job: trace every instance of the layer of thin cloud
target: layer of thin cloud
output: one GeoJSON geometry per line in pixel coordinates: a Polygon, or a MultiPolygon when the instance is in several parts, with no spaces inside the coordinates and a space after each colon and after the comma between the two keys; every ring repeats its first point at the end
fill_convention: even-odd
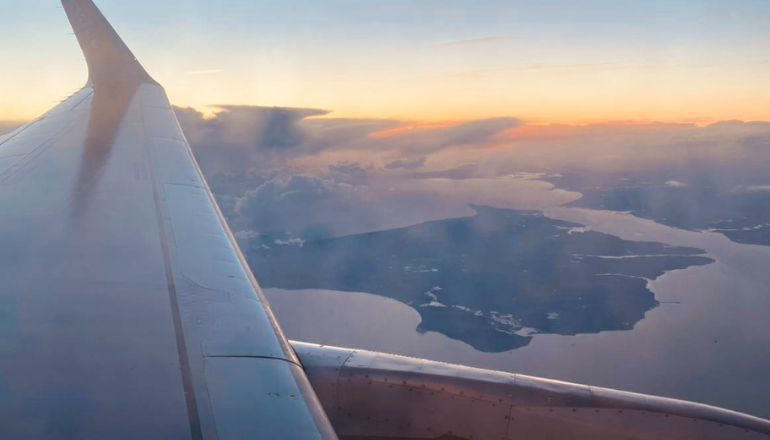
{"type": "Polygon", "coordinates": [[[278,161],[291,150],[299,148],[306,140],[306,133],[297,123],[309,117],[327,115],[327,111],[316,109],[306,109],[230,106],[218,106],[219,110],[213,117],[207,118],[200,112],[191,108],[175,108],[178,119],[199,160],[209,173],[234,172],[243,172],[254,166],[267,165],[278,161]]]}
{"type": "Polygon", "coordinates": [[[408,130],[398,129],[405,123],[393,120],[316,118],[320,116],[328,116],[329,112],[317,109],[234,106],[217,106],[220,110],[208,119],[203,113],[190,108],[175,108],[176,112],[184,131],[205,171],[214,174],[225,172],[245,172],[250,169],[265,169],[286,166],[296,159],[316,156],[330,152],[368,154],[376,166],[382,166],[388,169],[414,169],[424,166],[428,155],[451,149],[480,145],[509,129],[520,126],[521,122],[514,118],[496,118],[437,125],[417,125],[408,130]]]}
{"type": "Polygon", "coordinates": [[[748,185],[750,186],[743,187],[738,189],[739,192],[754,193],[770,193],[770,185],[748,185]]]}
{"type": "Polygon", "coordinates": [[[403,169],[410,170],[419,169],[425,167],[427,161],[427,157],[423,156],[422,157],[407,159],[409,158],[402,159],[398,159],[387,163],[385,167],[387,169],[403,169]]]}
{"type": "Polygon", "coordinates": [[[700,128],[692,124],[644,123],[532,126],[510,117],[453,123],[406,123],[402,121],[333,118],[324,110],[223,106],[211,119],[190,109],[177,109],[184,129],[222,207],[237,230],[265,233],[291,233],[303,239],[350,234],[400,226],[423,221],[467,214],[466,203],[488,203],[501,207],[535,208],[561,204],[576,199],[574,193],[549,192],[550,185],[528,187],[535,178],[499,180],[522,171],[554,176],[561,172],[583,173],[587,187],[599,187],[611,181],[622,182],[623,178],[654,181],[660,186],[689,191],[704,185],[728,190],[761,191],[770,184],[766,179],[766,163],[770,163],[770,124],[727,121],[700,128]]]}
{"type": "MultiPolygon", "coordinates": [[[[318,109],[223,106],[210,118],[193,109],[176,108],[177,115],[225,215],[242,243],[262,242],[264,234],[286,234],[302,239],[344,235],[409,225],[424,221],[471,214],[466,203],[529,209],[555,206],[575,200],[579,194],[554,190],[551,184],[537,181],[540,176],[557,176],[561,173],[577,173],[585,177],[580,186],[569,189],[598,188],[609,182],[627,182],[630,187],[644,181],[661,189],[678,188],[682,194],[706,187],[728,194],[749,193],[756,196],[770,192],[766,163],[770,163],[770,123],[726,121],[702,127],[691,124],[632,123],[579,126],[552,125],[546,126],[528,125],[513,117],[461,122],[419,123],[393,120],[332,118],[328,111],[318,109]]],[[[691,206],[693,212],[704,209],[700,206],[691,206]]],[[[557,177],[547,179],[559,185],[557,177]]]]}

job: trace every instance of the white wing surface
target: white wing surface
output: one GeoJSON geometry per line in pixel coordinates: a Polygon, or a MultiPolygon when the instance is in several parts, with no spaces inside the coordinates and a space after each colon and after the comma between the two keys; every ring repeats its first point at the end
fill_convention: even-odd
{"type": "Polygon", "coordinates": [[[337,439],[296,357],[278,327],[215,202],[182,133],[162,87],[146,73],[91,0],[61,0],[88,62],[89,78],[86,87],[38,119],[1,139],[0,151],[0,437],[10,439],[337,439]]]}

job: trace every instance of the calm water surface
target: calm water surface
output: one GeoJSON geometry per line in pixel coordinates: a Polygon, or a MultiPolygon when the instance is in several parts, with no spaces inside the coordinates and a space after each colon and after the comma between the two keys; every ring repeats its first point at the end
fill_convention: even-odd
{"type": "Polygon", "coordinates": [[[668,273],[649,285],[662,305],[648,314],[632,331],[573,336],[537,335],[529,346],[509,352],[496,354],[479,352],[466,344],[437,333],[417,333],[420,316],[412,308],[393,300],[364,293],[319,290],[291,291],[267,288],[266,293],[281,324],[289,337],[298,340],[374,350],[501,370],[702,402],[770,418],[770,248],[737,244],[720,235],[679,230],[624,214],[567,208],[552,208],[545,211],[549,217],[585,224],[594,230],[611,234],[630,240],[663,242],[671,245],[692,246],[706,250],[717,263],[668,273]]]}

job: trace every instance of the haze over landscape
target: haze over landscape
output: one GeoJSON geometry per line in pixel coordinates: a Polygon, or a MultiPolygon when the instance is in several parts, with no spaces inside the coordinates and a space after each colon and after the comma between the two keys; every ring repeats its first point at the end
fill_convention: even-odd
{"type": "MultiPolygon", "coordinates": [[[[313,342],[348,345],[693,400],[770,417],[769,355],[770,257],[770,76],[770,3],[750,0],[728,1],[568,2],[452,1],[290,2],[236,1],[216,15],[205,1],[129,2],[103,0],[100,6],[148,69],[167,88],[179,121],[218,202],[289,337],[313,342]]],[[[82,85],[87,72],[61,12],[42,0],[3,5],[0,31],[0,139],[82,85]]]]}

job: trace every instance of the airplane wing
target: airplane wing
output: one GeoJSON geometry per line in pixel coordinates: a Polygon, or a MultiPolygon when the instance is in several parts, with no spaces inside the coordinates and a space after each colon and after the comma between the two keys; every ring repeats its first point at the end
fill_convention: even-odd
{"type": "Polygon", "coordinates": [[[231,234],[196,163],[163,90],[140,65],[91,0],[61,0],[89,65],[87,86],[44,115],[0,139],[0,439],[287,440],[397,440],[401,439],[486,440],[702,440],[770,439],[770,421],[703,405],[364,351],[297,343],[292,347],[282,333],[231,234]]]}
{"type": "Polygon", "coordinates": [[[89,65],[88,85],[43,116],[11,133],[0,145],[0,367],[0,437],[4,439],[337,439],[292,349],[281,332],[229,230],[190,151],[164,91],[140,65],[91,0],[61,0],[89,65]]]}

